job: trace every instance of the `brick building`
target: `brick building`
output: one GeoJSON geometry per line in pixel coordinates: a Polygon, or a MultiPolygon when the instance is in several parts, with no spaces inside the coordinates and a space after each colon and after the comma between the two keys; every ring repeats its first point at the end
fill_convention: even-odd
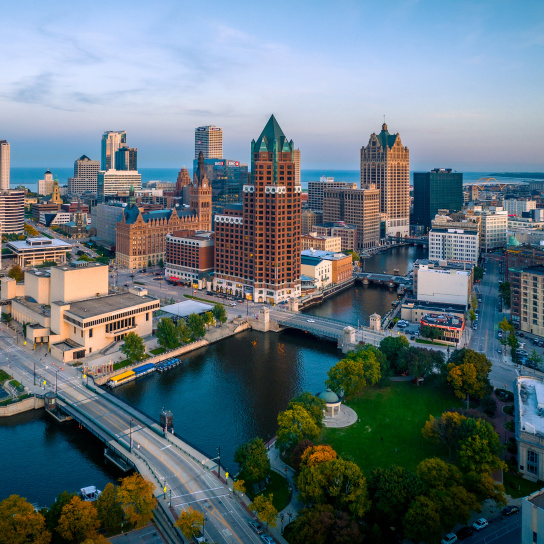
{"type": "Polygon", "coordinates": [[[335,252],[339,252],[342,250],[341,245],[342,239],[338,237],[319,235],[314,232],[309,234],[301,236],[301,250],[309,249],[313,248],[319,250],[335,252]]]}
{"type": "Polygon", "coordinates": [[[331,222],[315,226],[314,229],[317,234],[321,236],[328,236],[339,237],[341,240],[341,251],[345,251],[348,250],[353,251],[357,249],[357,226],[347,224],[342,221],[338,221],[336,222],[331,222]]]}

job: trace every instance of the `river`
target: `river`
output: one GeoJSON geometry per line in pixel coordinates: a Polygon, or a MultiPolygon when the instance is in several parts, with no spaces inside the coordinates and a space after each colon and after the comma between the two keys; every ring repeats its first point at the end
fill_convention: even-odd
{"type": "MultiPolygon", "coordinates": [[[[297,393],[307,390],[315,393],[323,389],[327,371],[342,356],[334,344],[297,331],[286,331],[281,334],[246,332],[189,354],[183,365],[162,374],[155,373],[116,389],[115,394],[157,420],[162,407],[171,410],[174,416],[175,433],[214,458],[220,445],[222,464],[232,472],[237,471],[233,459],[236,446],[258,435],[265,440],[275,434],[277,415],[297,393]]],[[[57,424],[41,410],[13,417],[0,419],[0,471],[2,475],[1,499],[16,493],[42,505],[50,505],[56,495],[63,490],[75,490],[88,485],[97,485],[101,490],[108,481],[114,481],[124,474],[104,462],[102,444],[91,434],[74,423],[57,424]]],[[[335,318],[354,324],[368,324],[368,316],[375,312],[383,314],[389,310],[397,293],[386,288],[356,286],[325,301],[322,305],[308,309],[307,313],[335,318]]],[[[396,267],[403,274],[410,268],[414,260],[425,256],[426,251],[417,247],[404,247],[366,258],[365,270],[392,273],[396,267]]]]}

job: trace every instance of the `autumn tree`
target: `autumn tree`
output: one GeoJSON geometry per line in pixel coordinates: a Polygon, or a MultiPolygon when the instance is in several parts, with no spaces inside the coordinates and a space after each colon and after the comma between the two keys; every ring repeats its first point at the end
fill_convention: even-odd
{"type": "Polygon", "coordinates": [[[227,315],[225,307],[221,304],[217,303],[218,304],[215,304],[212,310],[213,315],[216,321],[222,324],[226,322],[227,320],[227,315]]]}
{"type": "Polygon", "coordinates": [[[323,445],[319,445],[308,448],[304,451],[301,457],[300,467],[312,467],[324,462],[325,462],[339,458],[336,452],[328,443],[323,445]]]}
{"type": "Polygon", "coordinates": [[[246,492],[245,481],[239,479],[233,482],[233,489],[235,493],[237,493],[242,494],[246,492]]]}
{"type": "Polygon", "coordinates": [[[99,533],[91,537],[86,538],[82,543],[83,544],[111,544],[111,542],[105,537],[101,534],[99,533]]]}
{"type": "Polygon", "coordinates": [[[99,519],[101,523],[106,529],[111,531],[120,525],[123,520],[123,509],[122,509],[118,499],[116,486],[112,483],[108,483],[100,495],[96,503],[99,519]]]}
{"type": "Polygon", "coordinates": [[[143,339],[138,335],[134,332],[130,332],[125,336],[123,345],[121,346],[120,351],[126,356],[129,361],[134,362],[140,361],[144,359],[145,353],[145,345],[143,339]]]}
{"type": "Polygon", "coordinates": [[[294,447],[292,452],[290,458],[291,467],[297,472],[300,470],[301,458],[306,449],[310,448],[314,445],[312,441],[307,439],[303,439],[294,447]]]}
{"type": "Polygon", "coordinates": [[[8,273],[8,277],[13,279],[17,282],[22,282],[24,279],[24,273],[19,265],[15,264],[10,269],[8,273]]]}
{"type": "Polygon", "coordinates": [[[182,344],[188,344],[191,340],[191,332],[185,320],[183,319],[179,319],[176,325],[176,331],[177,337],[182,344]]]}
{"type": "Polygon", "coordinates": [[[469,472],[463,476],[464,486],[475,495],[480,502],[482,502],[487,499],[492,499],[498,506],[505,506],[507,503],[507,499],[504,486],[496,482],[489,473],[469,472]]]}
{"type": "Polygon", "coordinates": [[[0,544],[48,544],[51,539],[51,534],[46,528],[46,524],[45,519],[41,513],[35,511],[33,506],[25,499],[17,495],[10,495],[9,497],[0,502],[0,544]]]}
{"type": "Polygon", "coordinates": [[[53,533],[58,525],[59,520],[64,506],[69,503],[76,494],[72,492],[63,491],[56,497],[52,504],[47,511],[45,517],[47,526],[50,532],[53,533]]]}
{"type": "Polygon", "coordinates": [[[442,527],[439,510],[436,504],[428,497],[421,495],[414,499],[411,504],[403,519],[404,536],[410,539],[414,542],[422,542],[432,544],[439,541],[442,531],[442,527]]]}
{"type": "Polygon", "coordinates": [[[126,520],[137,528],[145,526],[152,518],[152,513],[155,503],[155,499],[153,495],[154,487],[153,483],[138,474],[135,474],[121,479],[121,484],[117,491],[118,499],[124,512],[126,520]]]}
{"type": "Polygon", "coordinates": [[[316,440],[320,434],[320,430],[311,415],[301,405],[296,405],[289,409],[278,414],[278,429],[277,433],[276,444],[281,451],[287,451],[303,439],[316,440]]]}
{"type": "Polygon", "coordinates": [[[179,339],[179,335],[175,325],[170,318],[161,318],[157,326],[156,334],[157,340],[159,345],[164,348],[169,350],[178,347],[180,343],[179,339]]]}
{"type": "Polygon", "coordinates": [[[375,385],[381,378],[379,362],[373,352],[366,350],[360,350],[356,352],[350,352],[345,358],[341,360],[328,371],[328,378],[325,382],[327,386],[338,394],[350,397],[358,394],[369,385],[375,385]]]}
{"type": "Polygon", "coordinates": [[[445,445],[448,449],[448,458],[452,460],[452,451],[456,446],[461,436],[461,424],[467,418],[456,412],[449,412],[444,412],[438,419],[431,415],[429,421],[426,422],[422,430],[422,434],[426,438],[445,445]]]}
{"type": "Polygon", "coordinates": [[[214,324],[214,318],[212,310],[204,313],[204,322],[208,329],[209,331],[209,326],[213,324],[214,324]]]}
{"type": "Polygon", "coordinates": [[[187,509],[182,511],[175,523],[175,526],[179,528],[186,539],[191,540],[193,536],[198,535],[202,530],[204,522],[204,514],[200,512],[192,507],[188,507],[187,509]]]}
{"type": "Polygon", "coordinates": [[[401,366],[401,357],[404,349],[409,348],[409,343],[407,339],[403,334],[396,337],[390,336],[386,337],[381,341],[379,346],[380,350],[385,356],[394,375],[402,374],[406,369],[401,366]]]}
{"type": "Polygon", "coordinates": [[[204,318],[198,314],[194,313],[188,316],[187,325],[189,328],[193,340],[198,340],[203,337],[204,337],[206,332],[204,318]]]}
{"type": "Polygon", "coordinates": [[[303,407],[310,415],[314,420],[316,424],[319,428],[322,428],[323,422],[324,410],[326,410],[326,402],[311,393],[306,391],[301,393],[289,402],[288,409],[290,409],[296,405],[303,407]]]}
{"type": "Polygon", "coordinates": [[[235,462],[240,466],[241,471],[246,479],[250,482],[257,482],[266,478],[270,471],[270,461],[268,457],[266,447],[262,439],[258,438],[254,438],[248,442],[239,446],[235,453],[234,458],[235,462]]]}
{"type": "Polygon", "coordinates": [[[83,501],[79,496],[75,496],[63,507],[57,528],[58,534],[66,540],[74,542],[80,542],[85,538],[95,536],[100,524],[96,507],[93,502],[83,501]]]}
{"type": "Polygon", "coordinates": [[[459,398],[467,398],[467,409],[470,396],[477,398],[482,398],[488,394],[491,387],[489,381],[489,373],[491,369],[491,363],[483,353],[478,353],[470,349],[464,348],[460,350],[455,350],[448,361],[447,370],[447,381],[453,387],[455,395],[459,398]]]}
{"type": "Polygon", "coordinates": [[[273,493],[268,496],[260,495],[256,496],[253,502],[249,504],[248,509],[256,514],[259,520],[269,526],[274,528],[277,524],[277,517],[278,513],[276,509],[273,505],[273,493]]]}

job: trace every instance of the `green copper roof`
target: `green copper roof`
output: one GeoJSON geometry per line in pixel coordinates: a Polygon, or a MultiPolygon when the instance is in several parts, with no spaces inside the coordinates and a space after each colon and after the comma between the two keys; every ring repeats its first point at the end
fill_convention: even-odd
{"type": "Polygon", "coordinates": [[[396,140],[397,135],[392,135],[388,132],[388,128],[385,122],[382,126],[382,130],[377,136],[381,146],[384,148],[386,147],[392,148],[396,140]]]}
{"type": "Polygon", "coordinates": [[[328,404],[332,404],[340,402],[340,399],[337,394],[330,389],[328,389],[316,395],[319,398],[323,400],[328,404]]]}
{"type": "Polygon", "coordinates": [[[287,152],[292,151],[292,146],[285,136],[281,128],[273,115],[272,114],[269,120],[263,130],[260,136],[254,144],[253,149],[257,152],[270,152],[274,151],[274,143],[276,140],[276,150],[280,152],[287,152]]]}
{"type": "Polygon", "coordinates": [[[517,239],[515,235],[511,235],[509,239],[508,244],[510,246],[516,247],[520,245],[520,243],[517,239]]]}

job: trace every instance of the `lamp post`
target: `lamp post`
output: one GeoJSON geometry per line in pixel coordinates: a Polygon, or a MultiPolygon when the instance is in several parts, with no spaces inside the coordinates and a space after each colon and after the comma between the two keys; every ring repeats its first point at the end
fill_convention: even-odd
{"type": "Polygon", "coordinates": [[[204,537],[204,543],[205,541],[205,522],[209,520],[208,519],[207,517],[203,517],[203,520],[202,533],[204,537]]]}
{"type": "Polygon", "coordinates": [[[34,377],[33,375],[34,381],[34,385],[36,385],[36,363],[34,359],[34,377]]]}
{"type": "Polygon", "coordinates": [[[287,514],[289,517],[289,523],[291,523],[291,519],[292,515],[293,515],[291,511],[288,511],[287,514]]]}
{"type": "Polygon", "coordinates": [[[221,477],[220,473],[221,473],[220,456],[220,446],[218,446],[218,472],[219,480],[221,477]]]}
{"type": "Polygon", "coordinates": [[[130,445],[130,453],[132,450],[132,444],[133,446],[132,437],[132,426],[133,418],[131,418],[129,423],[130,427],[129,427],[130,445]]]}

